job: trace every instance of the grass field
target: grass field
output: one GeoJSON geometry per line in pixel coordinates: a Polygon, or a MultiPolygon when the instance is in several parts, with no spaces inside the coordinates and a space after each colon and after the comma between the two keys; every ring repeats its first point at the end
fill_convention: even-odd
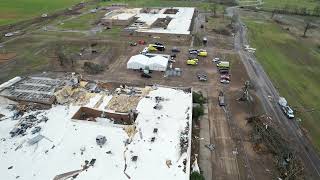
{"type": "Polygon", "coordinates": [[[258,59],[265,69],[282,96],[286,97],[290,104],[297,111],[296,116],[302,120],[302,125],[308,132],[317,149],[320,150],[320,126],[319,122],[320,112],[320,95],[319,91],[320,87],[320,54],[319,47],[317,45],[310,43],[308,39],[303,39],[300,37],[295,37],[284,30],[277,24],[273,22],[263,21],[255,21],[251,19],[245,19],[245,22],[248,27],[250,43],[253,47],[257,48],[256,55],[258,59]],[[313,108],[317,111],[308,111],[313,108]]]}
{"type": "Polygon", "coordinates": [[[75,4],[84,1],[82,0],[0,0],[0,25],[4,25],[17,22],[23,20],[31,18],[36,16],[40,16],[43,13],[49,13],[60,9],[67,8],[75,4]]]}
{"type": "Polygon", "coordinates": [[[264,4],[263,3],[263,7],[271,8],[284,7],[288,6],[291,7],[297,7],[301,8],[302,7],[306,8],[310,10],[313,10],[317,5],[320,6],[320,1],[316,0],[263,0],[264,4]]]}
{"type": "MultiPolygon", "coordinates": [[[[271,9],[278,8],[289,8],[293,9],[298,8],[305,8],[308,10],[315,10],[313,9],[317,6],[320,6],[320,1],[316,0],[261,0],[262,4],[263,2],[262,7],[265,8],[271,9]]],[[[249,0],[251,1],[245,0],[239,0],[239,5],[244,5],[242,6],[256,4],[258,3],[258,0],[249,0]]]]}
{"type": "Polygon", "coordinates": [[[63,22],[63,24],[61,24],[57,27],[64,29],[79,30],[89,30],[95,22],[99,21],[102,16],[106,13],[102,12],[100,12],[98,13],[91,13],[82,15],[73,19],[68,20],[63,22]]]}
{"type": "Polygon", "coordinates": [[[197,7],[204,10],[205,8],[206,10],[208,6],[212,4],[213,3],[205,2],[188,1],[180,0],[181,1],[177,0],[110,0],[112,1],[102,2],[101,1],[100,5],[105,5],[117,3],[122,3],[127,4],[131,7],[174,7],[172,6],[181,7],[197,7]]]}

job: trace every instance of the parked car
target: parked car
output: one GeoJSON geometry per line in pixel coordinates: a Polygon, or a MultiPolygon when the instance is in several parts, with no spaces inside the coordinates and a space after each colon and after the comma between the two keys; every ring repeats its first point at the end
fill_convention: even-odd
{"type": "Polygon", "coordinates": [[[220,79],[225,79],[231,81],[230,74],[222,74],[221,76],[220,74],[220,79]]]}
{"type": "Polygon", "coordinates": [[[159,42],[155,42],[154,44],[160,46],[164,46],[164,44],[159,42]]]}
{"type": "Polygon", "coordinates": [[[224,94],[221,90],[219,93],[218,100],[219,106],[225,106],[226,104],[225,103],[224,94]]]}
{"type": "Polygon", "coordinates": [[[220,62],[220,58],[217,57],[213,59],[212,62],[217,63],[218,63],[220,62]]]}
{"type": "Polygon", "coordinates": [[[153,44],[149,44],[148,48],[149,48],[150,51],[157,51],[155,50],[161,51],[165,51],[165,46],[161,45],[153,44]]]}
{"type": "Polygon", "coordinates": [[[141,77],[146,78],[151,78],[151,75],[144,73],[143,74],[142,72],[141,77]]]}
{"type": "Polygon", "coordinates": [[[187,65],[197,65],[199,63],[197,61],[190,59],[192,60],[187,60],[187,65]]]}
{"type": "Polygon", "coordinates": [[[189,54],[194,54],[198,55],[198,50],[194,49],[189,49],[189,54]]]}
{"type": "Polygon", "coordinates": [[[188,59],[194,61],[198,63],[199,60],[196,58],[190,58],[188,59]]]}
{"type": "Polygon", "coordinates": [[[295,116],[294,117],[294,112],[288,105],[286,106],[282,106],[282,109],[286,116],[290,119],[294,118],[295,116]]]}
{"type": "Polygon", "coordinates": [[[222,69],[229,69],[230,67],[230,63],[227,61],[221,61],[217,64],[217,68],[222,69]]]}
{"type": "Polygon", "coordinates": [[[197,73],[197,77],[199,81],[207,81],[207,75],[205,73],[199,72],[201,73],[197,73]]]}
{"type": "Polygon", "coordinates": [[[228,80],[224,79],[220,79],[220,83],[225,84],[229,84],[231,82],[228,80]]]}
{"type": "Polygon", "coordinates": [[[207,81],[207,77],[205,76],[202,76],[198,77],[199,81],[207,81]]]}
{"type": "Polygon", "coordinates": [[[176,47],[173,47],[171,51],[177,53],[181,51],[176,47]]]}
{"type": "Polygon", "coordinates": [[[208,55],[207,51],[203,50],[198,50],[198,56],[205,57],[208,55]]]}
{"type": "Polygon", "coordinates": [[[135,42],[130,42],[130,46],[137,46],[137,43],[135,42]]]}
{"type": "Polygon", "coordinates": [[[229,69],[226,69],[220,68],[219,71],[220,74],[228,74],[229,73],[229,69]]]}
{"type": "Polygon", "coordinates": [[[147,44],[146,43],[144,40],[140,40],[139,39],[138,44],[143,45],[147,44]]]}
{"type": "Polygon", "coordinates": [[[278,103],[280,106],[285,115],[290,119],[294,118],[295,116],[294,117],[294,112],[289,106],[287,103],[286,99],[284,97],[280,97],[278,101],[278,103]]]}

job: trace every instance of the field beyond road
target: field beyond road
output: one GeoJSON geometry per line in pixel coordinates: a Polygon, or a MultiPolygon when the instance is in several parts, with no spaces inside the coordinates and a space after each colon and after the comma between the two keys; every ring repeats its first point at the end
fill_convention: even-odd
{"type": "Polygon", "coordinates": [[[278,24],[273,21],[268,20],[255,20],[246,18],[245,22],[248,28],[251,47],[257,48],[256,56],[279,91],[281,96],[285,97],[296,112],[296,117],[302,120],[302,124],[305,130],[318,150],[320,150],[320,126],[319,122],[320,112],[320,95],[319,91],[320,87],[320,48],[319,44],[315,44],[311,39],[319,37],[313,37],[303,38],[287,31],[278,24]]]}
{"type": "Polygon", "coordinates": [[[0,26],[5,25],[23,20],[29,19],[36,16],[39,16],[44,13],[48,13],[61,9],[67,8],[75,4],[84,1],[82,0],[0,0],[0,26]]]}

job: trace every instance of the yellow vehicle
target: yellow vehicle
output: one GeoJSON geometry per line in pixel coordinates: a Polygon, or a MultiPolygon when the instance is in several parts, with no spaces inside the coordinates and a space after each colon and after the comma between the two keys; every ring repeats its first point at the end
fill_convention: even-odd
{"type": "Polygon", "coordinates": [[[199,50],[198,55],[199,56],[203,57],[207,57],[207,51],[203,50],[199,50]]]}
{"type": "Polygon", "coordinates": [[[157,49],[155,45],[153,44],[149,44],[148,49],[148,51],[157,51],[157,49]]]}
{"type": "Polygon", "coordinates": [[[198,61],[194,60],[187,60],[187,65],[197,65],[198,61]]]}
{"type": "Polygon", "coordinates": [[[198,63],[199,60],[196,58],[191,58],[187,60],[190,60],[194,61],[198,63]]]}
{"type": "Polygon", "coordinates": [[[219,69],[229,69],[230,67],[230,63],[227,61],[222,61],[218,63],[217,66],[219,69]]]}

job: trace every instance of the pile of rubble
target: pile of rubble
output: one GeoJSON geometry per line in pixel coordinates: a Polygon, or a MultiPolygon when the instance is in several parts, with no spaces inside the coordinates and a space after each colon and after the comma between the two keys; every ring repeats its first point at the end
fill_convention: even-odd
{"type": "Polygon", "coordinates": [[[137,106],[140,100],[145,96],[151,91],[151,87],[140,88],[134,87],[121,86],[115,90],[115,93],[105,109],[108,109],[113,110],[117,112],[121,112],[125,113],[130,111],[136,109],[137,106]]]}
{"type": "Polygon", "coordinates": [[[10,132],[11,137],[16,137],[14,136],[22,135],[23,136],[27,134],[27,130],[32,128],[31,133],[34,134],[38,133],[41,131],[41,127],[39,126],[38,125],[43,122],[47,122],[48,120],[49,119],[45,116],[41,115],[41,112],[37,111],[37,112],[27,115],[23,116],[24,117],[19,118],[19,122],[10,132]]]}
{"type": "Polygon", "coordinates": [[[182,154],[186,152],[187,152],[188,148],[189,134],[188,135],[189,131],[189,124],[187,121],[187,125],[184,130],[184,132],[183,130],[180,134],[180,154],[182,154]]]}
{"type": "Polygon", "coordinates": [[[290,148],[290,145],[288,141],[284,139],[282,135],[276,130],[270,122],[270,118],[267,116],[255,116],[248,119],[248,123],[252,125],[253,129],[253,140],[257,147],[260,143],[261,144],[265,145],[269,151],[273,154],[275,160],[276,166],[279,172],[278,179],[300,179],[302,176],[304,167],[301,161],[294,150],[290,148]]]}

